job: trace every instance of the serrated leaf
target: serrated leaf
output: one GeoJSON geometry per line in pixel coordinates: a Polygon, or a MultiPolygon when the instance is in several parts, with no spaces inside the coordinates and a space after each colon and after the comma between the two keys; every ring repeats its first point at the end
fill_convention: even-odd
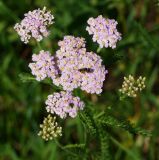
{"type": "Polygon", "coordinates": [[[91,112],[88,108],[84,107],[86,108],[81,112],[80,111],[79,116],[82,121],[88,130],[91,135],[97,136],[97,128],[95,123],[93,119],[93,116],[91,116],[91,112]]]}
{"type": "Polygon", "coordinates": [[[70,144],[63,147],[65,149],[78,148],[84,148],[85,146],[85,144],[70,144]]]}
{"type": "Polygon", "coordinates": [[[24,83],[34,81],[36,81],[35,77],[34,77],[31,75],[27,73],[23,73],[19,74],[19,76],[20,80],[24,83]]]}
{"type": "Polygon", "coordinates": [[[100,159],[103,160],[108,159],[106,160],[111,160],[111,156],[109,150],[109,136],[107,132],[103,130],[102,126],[100,124],[98,125],[99,131],[100,144],[101,154],[100,159]]]}
{"type": "Polygon", "coordinates": [[[145,136],[151,136],[151,133],[139,127],[134,126],[134,124],[131,124],[129,121],[125,120],[119,120],[114,117],[110,116],[104,116],[102,117],[97,120],[100,124],[105,125],[106,125],[117,128],[121,128],[133,134],[141,134],[145,136]]]}

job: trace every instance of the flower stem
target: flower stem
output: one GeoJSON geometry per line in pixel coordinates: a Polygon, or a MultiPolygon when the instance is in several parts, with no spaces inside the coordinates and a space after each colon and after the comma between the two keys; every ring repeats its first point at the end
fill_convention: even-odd
{"type": "Polygon", "coordinates": [[[37,41],[37,45],[39,49],[39,50],[43,50],[42,49],[40,42],[37,41]]]}
{"type": "Polygon", "coordinates": [[[96,119],[100,117],[106,113],[103,111],[99,113],[99,114],[94,117],[96,119]]]}
{"type": "Polygon", "coordinates": [[[98,54],[100,52],[102,48],[98,47],[97,52],[98,54]]]}
{"type": "Polygon", "coordinates": [[[55,142],[58,147],[67,152],[73,156],[75,156],[77,155],[72,152],[64,148],[65,147],[61,145],[58,141],[59,140],[54,139],[55,142]]]}
{"type": "Polygon", "coordinates": [[[111,141],[121,149],[124,151],[135,160],[139,160],[138,157],[137,157],[123,145],[117,141],[117,140],[112,137],[110,137],[111,141]]]}

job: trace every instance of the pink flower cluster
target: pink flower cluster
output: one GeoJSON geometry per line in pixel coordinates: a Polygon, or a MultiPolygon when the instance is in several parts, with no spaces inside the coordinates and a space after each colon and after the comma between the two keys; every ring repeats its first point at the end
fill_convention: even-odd
{"type": "Polygon", "coordinates": [[[89,93],[93,93],[100,94],[102,91],[103,82],[105,79],[105,74],[108,72],[102,64],[102,60],[99,56],[92,52],[87,52],[85,46],[85,40],[82,38],[76,38],[72,36],[65,36],[63,41],[60,41],[59,44],[60,48],[56,53],[57,64],[60,71],[60,76],[56,78],[52,78],[55,85],[56,84],[57,86],[62,85],[64,90],[72,91],[74,89],[79,87],[80,88],[85,91],[89,93]]]}
{"type": "Polygon", "coordinates": [[[49,31],[47,30],[47,26],[53,24],[53,22],[54,16],[48,11],[46,11],[46,7],[44,7],[43,10],[38,9],[36,10],[30,11],[24,15],[25,17],[21,22],[16,24],[14,27],[14,28],[17,32],[21,38],[21,39],[24,43],[28,43],[31,37],[35,38],[38,41],[40,41],[44,38],[42,37],[47,37],[49,35],[49,31]]]}
{"type": "Polygon", "coordinates": [[[102,15],[101,15],[96,18],[89,18],[87,22],[90,25],[86,27],[86,29],[90,35],[93,35],[93,41],[98,43],[100,46],[100,48],[106,47],[105,48],[111,47],[112,49],[116,48],[116,45],[117,41],[121,40],[121,34],[118,32],[116,27],[118,23],[113,19],[107,19],[102,17],[102,15]]]}
{"type": "Polygon", "coordinates": [[[78,110],[82,110],[84,107],[84,103],[79,99],[81,98],[72,96],[71,92],[60,91],[62,92],[57,93],[59,92],[52,94],[54,95],[49,95],[48,98],[45,103],[46,103],[47,106],[46,107],[47,112],[49,112],[54,113],[58,115],[62,118],[66,118],[67,114],[68,115],[73,118],[76,117],[78,110]]]}
{"type": "MultiPolygon", "coordinates": [[[[51,78],[54,84],[58,86],[62,86],[64,91],[57,93],[48,96],[48,98],[45,102],[47,106],[46,108],[48,112],[54,113],[58,115],[62,118],[66,118],[67,114],[71,117],[76,117],[78,110],[82,110],[84,108],[84,104],[79,97],[75,97],[72,95],[72,91],[77,88],[92,94],[94,93],[99,94],[102,92],[103,83],[108,72],[102,64],[102,60],[100,56],[99,56],[93,52],[88,52],[86,49],[86,42],[84,38],[71,36],[64,36],[64,39],[58,42],[59,49],[53,57],[48,51],[41,50],[38,54],[33,54],[32,61],[34,61],[29,64],[32,74],[36,76],[36,80],[40,81],[46,78],[51,78]]],[[[24,19],[19,23],[16,24],[14,28],[18,33],[24,43],[28,43],[31,37],[40,42],[43,38],[48,36],[49,32],[47,27],[55,22],[53,22],[54,17],[50,11],[46,11],[46,6],[42,10],[38,9],[36,10],[30,11],[24,15],[24,19]]],[[[96,17],[98,18],[89,18],[88,22],[89,26],[85,29],[93,36],[93,41],[99,43],[100,48],[107,47],[115,48],[117,41],[121,40],[121,35],[116,28],[117,24],[116,20],[106,19],[101,16],[96,17]]]]}
{"type": "Polygon", "coordinates": [[[71,36],[65,36],[62,42],[60,40],[58,44],[61,48],[56,52],[55,56],[51,56],[51,54],[47,51],[40,51],[38,55],[33,54],[32,58],[33,62],[28,65],[32,69],[32,74],[35,75],[38,81],[42,80],[47,77],[51,78],[54,84],[58,86],[62,86],[65,91],[48,96],[46,103],[47,107],[46,108],[48,112],[55,113],[62,118],[66,118],[67,114],[72,117],[76,117],[78,109],[83,109],[84,103],[80,101],[79,97],[73,97],[71,93],[75,88],[80,88],[85,91],[89,93],[94,93],[99,94],[102,92],[103,82],[105,80],[105,76],[108,72],[102,64],[102,59],[96,54],[92,52],[87,52],[85,46],[85,42],[84,38],[75,37],[71,36]]]}
{"type": "Polygon", "coordinates": [[[55,77],[57,74],[57,69],[56,71],[55,66],[54,57],[47,51],[41,50],[38,55],[34,54],[33,53],[32,60],[33,62],[29,64],[29,66],[32,72],[32,74],[36,76],[36,80],[39,81],[40,81],[46,78],[47,77],[55,78],[55,77]]]}
{"type": "Polygon", "coordinates": [[[92,52],[87,52],[85,46],[85,40],[82,38],[70,36],[65,36],[63,41],[59,42],[60,49],[56,52],[55,57],[51,56],[49,52],[41,51],[38,55],[34,54],[32,58],[32,60],[35,62],[28,64],[32,71],[32,74],[36,76],[36,78],[38,81],[42,80],[47,77],[51,78],[52,79],[54,84],[58,86],[62,86],[64,90],[68,91],[72,91],[76,88],[80,88],[85,91],[89,93],[94,93],[99,94],[102,92],[103,82],[105,80],[105,76],[108,72],[102,64],[102,59],[96,54],[92,52]]]}

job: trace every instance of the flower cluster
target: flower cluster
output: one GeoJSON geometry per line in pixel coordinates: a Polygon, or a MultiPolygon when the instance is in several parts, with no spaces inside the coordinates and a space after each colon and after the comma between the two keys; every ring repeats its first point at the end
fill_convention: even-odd
{"type": "Polygon", "coordinates": [[[64,39],[63,40],[58,42],[58,46],[59,46],[61,50],[66,52],[71,51],[77,50],[77,51],[82,48],[85,48],[86,44],[85,46],[86,43],[84,38],[80,37],[68,36],[64,36],[64,39]]]}
{"type": "Polygon", "coordinates": [[[100,46],[100,48],[106,47],[116,48],[116,45],[117,41],[121,40],[121,34],[117,31],[116,27],[118,23],[113,19],[107,19],[102,17],[102,15],[101,15],[96,18],[92,18],[92,17],[88,19],[87,23],[90,25],[86,27],[86,30],[90,33],[88,34],[93,35],[93,41],[98,43],[100,46]]]}
{"type": "Polygon", "coordinates": [[[76,117],[78,109],[83,109],[84,103],[80,101],[79,97],[72,97],[71,91],[76,88],[80,88],[85,91],[89,93],[93,93],[100,94],[102,91],[103,81],[105,80],[105,76],[108,72],[102,64],[102,59],[96,54],[92,52],[87,52],[85,46],[85,40],[86,39],[72,36],[65,36],[63,41],[59,41],[58,46],[59,44],[60,48],[56,53],[55,56],[51,56],[51,54],[47,51],[40,51],[39,54],[33,54],[32,58],[33,62],[28,65],[32,69],[32,74],[35,75],[38,81],[42,80],[47,77],[51,78],[54,84],[58,86],[62,86],[66,92],[55,93],[54,95],[49,95],[46,101],[46,108],[48,112],[55,113],[62,118],[66,118],[67,114],[72,117],[76,117]]]}
{"type": "Polygon", "coordinates": [[[44,7],[43,10],[38,9],[31,11],[30,11],[24,15],[25,17],[21,22],[16,24],[14,27],[14,28],[17,32],[21,38],[21,39],[24,43],[28,43],[31,37],[35,38],[38,41],[40,41],[44,38],[42,37],[47,37],[49,35],[49,31],[47,30],[47,26],[53,24],[53,22],[54,16],[48,11],[46,11],[46,7],[44,7]]]}
{"type": "Polygon", "coordinates": [[[42,138],[47,141],[49,140],[53,140],[51,139],[55,138],[59,136],[62,136],[62,127],[59,127],[56,121],[56,117],[51,117],[53,116],[49,115],[45,118],[44,117],[43,124],[40,125],[41,130],[39,131],[38,135],[42,137],[42,138]]]}
{"type": "Polygon", "coordinates": [[[71,92],[60,91],[62,92],[57,93],[59,92],[52,94],[54,95],[49,95],[48,98],[45,103],[46,103],[47,107],[46,108],[47,111],[51,113],[55,113],[61,117],[62,118],[66,118],[67,114],[71,117],[73,118],[76,117],[78,110],[82,110],[84,107],[84,103],[79,99],[81,98],[72,96],[71,92]]]}
{"type": "MultiPolygon", "coordinates": [[[[100,56],[93,52],[88,52],[86,49],[86,42],[84,38],[80,37],[68,36],[64,36],[63,40],[58,42],[59,50],[58,49],[53,57],[49,51],[42,50],[37,54],[33,54],[32,61],[29,66],[33,75],[35,75],[37,81],[40,81],[46,78],[51,78],[54,84],[58,86],[62,86],[64,91],[59,92],[49,95],[45,103],[47,112],[49,112],[53,114],[57,114],[61,118],[65,118],[69,116],[73,118],[77,116],[77,112],[83,109],[85,105],[83,101],[81,101],[79,97],[72,96],[72,91],[77,88],[92,94],[94,93],[99,94],[102,92],[103,83],[108,72],[102,64],[102,60],[100,56]]],[[[49,11],[46,11],[46,6],[42,10],[38,9],[37,10],[29,11],[21,22],[16,24],[14,28],[18,33],[24,43],[28,43],[31,38],[32,37],[38,41],[42,41],[43,37],[47,37],[49,33],[48,26],[54,23],[53,21],[54,17],[49,11]]],[[[96,17],[98,18],[90,18],[88,21],[89,26],[85,29],[93,36],[93,41],[97,41],[101,48],[106,47],[110,47],[115,48],[117,41],[121,39],[121,34],[116,30],[117,22],[114,20],[106,19],[101,16],[96,17]]],[[[58,136],[61,136],[62,128],[58,126],[56,121],[56,117],[51,117],[51,115],[48,115],[40,126],[41,131],[37,134],[46,140],[50,140],[58,136]]],[[[135,83],[138,84],[138,89],[142,90],[143,86],[142,84],[143,80],[140,79],[135,83]]],[[[123,89],[123,93],[128,91],[125,89],[123,89]]]]}
{"type": "Polygon", "coordinates": [[[56,86],[62,85],[64,90],[72,91],[74,89],[79,87],[80,88],[85,91],[89,93],[93,93],[100,94],[102,91],[103,81],[105,80],[105,76],[107,72],[102,64],[102,60],[99,56],[92,52],[87,52],[85,46],[85,42],[84,38],[76,38],[72,36],[65,36],[63,41],[60,41],[59,44],[60,48],[56,53],[57,64],[60,71],[60,76],[54,79],[53,77],[53,80],[54,84],[58,85],[56,86]]]}
{"type": "Polygon", "coordinates": [[[33,54],[32,58],[33,62],[29,64],[29,66],[32,70],[32,74],[36,76],[36,78],[38,81],[42,80],[47,77],[50,77],[53,81],[54,84],[58,86],[62,86],[64,90],[68,91],[72,91],[74,89],[79,87],[80,88],[85,91],[89,93],[93,93],[100,94],[102,91],[103,81],[105,80],[105,76],[108,72],[102,64],[102,59],[96,54],[92,52],[87,52],[85,46],[85,42],[84,38],[80,38],[78,37],[76,38],[72,36],[65,36],[63,41],[59,42],[60,49],[56,52],[55,57],[51,55],[48,51],[43,51],[42,49],[38,55],[34,54],[33,54]]]}
{"type": "Polygon", "coordinates": [[[29,66],[31,68],[32,72],[32,74],[36,76],[36,80],[40,81],[41,80],[42,80],[47,77],[50,77],[55,78],[55,77],[57,73],[57,69],[56,71],[55,66],[54,57],[47,51],[41,50],[38,55],[34,54],[33,53],[32,59],[33,63],[30,63],[29,66]]]}
{"type": "Polygon", "coordinates": [[[130,97],[136,97],[138,92],[143,90],[145,87],[145,82],[146,78],[145,77],[141,77],[141,75],[136,81],[132,75],[127,76],[129,77],[124,77],[124,81],[122,85],[122,88],[119,90],[121,93],[130,97]]]}

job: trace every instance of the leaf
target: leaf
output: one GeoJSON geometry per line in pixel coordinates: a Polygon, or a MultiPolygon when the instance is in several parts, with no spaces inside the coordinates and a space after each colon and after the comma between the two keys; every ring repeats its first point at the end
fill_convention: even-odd
{"type": "Polygon", "coordinates": [[[99,119],[98,120],[99,123],[105,125],[106,125],[117,128],[121,128],[133,134],[140,134],[146,136],[151,136],[151,133],[139,127],[134,126],[134,124],[131,124],[129,121],[125,120],[119,120],[111,116],[104,116],[99,119]]]}
{"type": "Polygon", "coordinates": [[[63,147],[65,149],[80,148],[84,148],[85,146],[85,144],[70,144],[63,147]]]}
{"type": "Polygon", "coordinates": [[[80,154],[80,156],[85,154],[85,144],[70,144],[62,147],[64,148],[62,149],[73,152],[74,153],[79,156],[80,154]]]}
{"type": "Polygon", "coordinates": [[[19,19],[13,11],[9,8],[1,1],[0,2],[0,14],[5,15],[7,19],[7,17],[10,17],[12,18],[16,21],[20,20],[19,19]]]}
{"type": "Polygon", "coordinates": [[[93,119],[93,116],[91,116],[91,111],[87,108],[89,107],[86,108],[85,106],[85,109],[81,112],[79,114],[80,118],[86,127],[87,130],[88,128],[87,133],[89,131],[90,134],[96,136],[97,136],[97,131],[98,133],[97,129],[98,130],[95,123],[93,119]]]}
{"type": "Polygon", "coordinates": [[[20,80],[24,83],[34,81],[36,81],[35,77],[34,77],[27,73],[23,73],[19,74],[19,76],[20,80]]]}
{"type": "Polygon", "coordinates": [[[100,143],[101,155],[100,159],[103,160],[107,159],[108,160],[112,159],[111,158],[109,148],[109,136],[107,132],[103,130],[102,126],[100,124],[98,125],[99,133],[100,143]]]}
{"type": "Polygon", "coordinates": [[[154,70],[153,68],[152,74],[150,75],[150,79],[148,81],[146,86],[148,87],[146,87],[148,91],[151,91],[156,80],[157,80],[158,72],[159,71],[157,66],[154,70]]]}
{"type": "Polygon", "coordinates": [[[143,38],[147,41],[150,46],[151,47],[152,47],[158,51],[159,51],[159,49],[158,45],[152,37],[147,31],[143,26],[142,28],[142,25],[136,22],[135,21],[135,25],[138,29],[141,34],[142,37],[143,35],[143,38]]]}

